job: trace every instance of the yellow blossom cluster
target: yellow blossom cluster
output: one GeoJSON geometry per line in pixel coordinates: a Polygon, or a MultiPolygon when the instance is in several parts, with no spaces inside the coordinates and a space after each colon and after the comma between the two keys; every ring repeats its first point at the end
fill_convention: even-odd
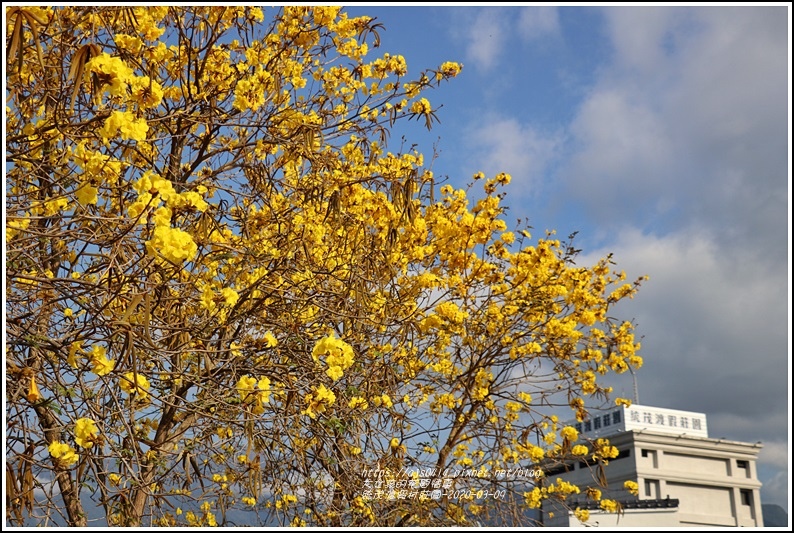
{"type": "Polygon", "coordinates": [[[612,512],[613,513],[618,512],[619,506],[618,502],[610,499],[602,499],[600,502],[600,508],[608,512],[612,512]]]}
{"type": "Polygon", "coordinates": [[[76,463],[79,459],[74,449],[64,442],[54,441],[48,446],[48,450],[51,456],[58,460],[63,465],[67,467],[76,463]]]}
{"type": "Polygon", "coordinates": [[[196,255],[197,247],[190,234],[178,228],[174,228],[164,225],[156,225],[153,238],[146,242],[147,251],[153,255],[160,256],[176,264],[180,264],[184,261],[189,261],[196,255]]]}
{"type": "Polygon", "coordinates": [[[326,411],[326,409],[333,405],[336,400],[336,396],[333,391],[330,390],[321,384],[312,392],[305,395],[304,400],[305,408],[302,413],[314,419],[320,414],[326,411]]]}
{"type": "Polygon", "coordinates": [[[589,510],[577,507],[574,511],[574,516],[581,522],[586,522],[590,519],[590,514],[589,510]]]}
{"type": "Polygon", "coordinates": [[[265,377],[258,379],[248,375],[240,377],[236,385],[237,390],[243,403],[250,406],[251,412],[256,415],[264,413],[265,409],[264,404],[268,403],[270,399],[271,389],[271,382],[269,378],[265,377]]]}
{"type": "Polygon", "coordinates": [[[559,432],[562,437],[570,442],[575,442],[578,438],[578,431],[574,427],[566,426],[559,432]]]}
{"type": "Polygon", "coordinates": [[[319,361],[321,357],[325,357],[325,362],[327,366],[326,374],[333,380],[336,381],[342,377],[345,370],[352,366],[355,360],[352,347],[344,341],[335,337],[335,335],[331,334],[322,338],[317,342],[312,350],[312,356],[315,362],[319,361]]]}
{"type": "Polygon", "coordinates": [[[119,385],[122,390],[131,396],[135,395],[137,399],[144,401],[147,399],[150,386],[148,379],[142,373],[126,372],[121,377],[119,385]]]}
{"type": "Polygon", "coordinates": [[[95,439],[99,433],[99,431],[94,420],[87,418],[81,418],[75,421],[75,442],[80,446],[84,448],[88,448],[93,446],[95,439]]]}
{"type": "MultiPolygon", "coordinates": [[[[104,376],[110,373],[115,368],[116,360],[109,360],[106,355],[106,347],[101,345],[94,345],[89,356],[92,367],[92,371],[99,376],[104,376]]],[[[78,344],[75,351],[79,348],[78,344]]]]}
{"type": "Polygon", "coordinates": [[[624,482],[624,488],[631,494],[635,496],[639,495],[639,487],[637,483],[631,480],[628,480],[624,482]]]}
{"type": "Polygon", "coordinates": [[[119,136],[123,140],[131,140],[140,141],[145,140],[149,127],[144,118],[136,118],[132,112],[114,110],[105,121],[103,127],[98,130],[99,135],[106,139],[110,139],[119,136]]]}
{"type": "Polygon", "coordinates": [[[589,450],[587,446],[579,444],[580,445],[576,445],[571,449],[571,453],[575,456],[584,456],[588,454],[589,450]]]}

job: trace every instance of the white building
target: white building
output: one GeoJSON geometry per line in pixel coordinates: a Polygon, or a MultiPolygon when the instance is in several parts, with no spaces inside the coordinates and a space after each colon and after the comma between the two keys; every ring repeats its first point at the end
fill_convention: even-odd
{"type": "MultiPolygon", "coordinates": [[[[582,494],[567,502],[571,509],[578,507],[590,509],[589,525],[612,526],[748,526],[763,527],[760,497],[761,484],[757,478],[756,461],[762,445],[708,438],[706,414],[635,405],[618,407],[597,415],[582,423],[571,424],[579,429],[582,441],[606,437],[620,452],[618,458],[610,460],[604,471],[608,489],[598,485],[599,471],[597,465],[583,461],[547,468],[547,477],[553,480],[558,477],[582,487],[582,494]],[[620,501],[624,510],[622,514],[605,513],[584,496],[586,486],[601,489],[603,497],[620,501]],[[639,485],[639,496],[632,496],[622,486],[629,479],[639,485]]],[[[544,506],[544,525],[561,527],[582,525],[570,512],[552,501],[544,506]]]]}

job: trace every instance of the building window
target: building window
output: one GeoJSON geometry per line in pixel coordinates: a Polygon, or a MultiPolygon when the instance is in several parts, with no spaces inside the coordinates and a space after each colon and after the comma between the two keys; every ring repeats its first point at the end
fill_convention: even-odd
{"type": "Polygon", "coordinates": [[[621,421],[621,411],[618,410],[613,412],[612,416],[612,420],[613,424],[619,424],[621,421]]]}
{"type": "Polygon", "coordinates": [[[584,432],[588,432],[591,431],[592,427],[591,424],[591,420],[590,422],[589,420],[584,422],[584,432]]]}
{"type": "Polygon", "coordinates": [[[575,425],[575,428],[579,434],[580,433],[582,432],[582,424],[581,422],[577,422],[575,425]]]}
{"type": "Polygon", "coordinates": [[[544,472],[544,476],[547,477],[557,476],[557,475],[573,471],[575,468],[575,464],[566,464],[552,468],[544,472]]]}
{"type": "Polygon", "coordinates": [[[741,504],[745,506],[750,506],[751,508],[753,504],[752,491],[748,489],[741,489],[740,492],[741,500],[741,504]]]}
{"type": "Polygon", "coordinates": [[[611,415],[607,414],[603,416],[603,426],[610,426],[610,416],[611,415]]]}
{"type": "Polygon", "coordinates": [[[596,417],[593,421],[593,426],[595,430],[597,430],[601,428],[601,419],[600,417],[596,417]]]}
{"type": "Polygon", "coordinates": [[[659,480],[645,479],[645,496],[650,499],[659,499],[659,480]]]}
{"type": "Polygon", "coordinates": [[[641,455],[643,458],[650,459],[649,463],[651,464],[653,468],[658,468],[657,457],[657,451],[653,450],[645,449],[641,449],[641,455]]]}
{"type": "Polygon", "coordinates": [[[737,469],[739,469],[740,470],[736,473],[739,475],[743,475],[745,477],[750,477],[749,464],[749,462],[745,460],[737,460],[737,469]]]}

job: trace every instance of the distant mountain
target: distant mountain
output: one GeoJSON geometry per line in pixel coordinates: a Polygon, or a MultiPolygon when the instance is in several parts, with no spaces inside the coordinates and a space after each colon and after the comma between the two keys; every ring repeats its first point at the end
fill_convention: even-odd
{"type": "Polygon", "coordinates": [[[763,522],[764,527],[788,527],[788,516],[785,510],[780,506],[776,504],[762,504],[763,522]]]}

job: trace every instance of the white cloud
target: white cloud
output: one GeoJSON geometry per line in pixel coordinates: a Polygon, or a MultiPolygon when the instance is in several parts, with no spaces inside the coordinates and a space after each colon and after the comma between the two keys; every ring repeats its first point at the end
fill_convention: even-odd
{"type": "Polygon", "coordinates": [[[470,13],[470,17],[464,31],[464,37],[466,44],[466,54],[467,62],[473,63],[476,68],[487,71],[494,67],[503,49],[507,35],[507,19],[501,9],[483,8],[470,13]]]}
{"type": "Polygon", "coordinates": [[[658,70],[666,61],[673,38],[676,16],[685,13],[685,11],[663,7],[653,7],[643,6],[604,10],[608,27],[615,51],[615,63],[624,69],[635,69],[645,75],[654,70],[658,70]]]}
{"type": "Polygon", "coordinates": [[[762,443],[764,447],[760,453],[758,462],[762,464],[766,464],[781,468],[785,468],[788,464],[791,449],[787,441],[772,441],[762,443]]]}
{"type": "Polygon", "coordinates": [[[520,14],[517,21],[519,34],[525,40],[533,40],[546,38],[560,35],[560,29],[557,7],[542,6],[544,7],[525,7],[520,10],[520,14]]]}
{"type": "Polygon", "coordinates": [[[670,209],[670,183],[676,181],[674,176],[669,175],[671,164],[675,159],[675,152],[667,133],[664,118],[648,104],[625,88],[616,86],[597,88],[582,106],[578,115],[571,125],[570,131],[580,149],[569,164],[567,174],[569,194],[584,201],[591,215],[601,223],[608,224],[623,220],[637,209],[663,211],[670,209]]]}
{"type": "Polygon", "coordinates": [[[482,118],[467,131],[467,143],[471,157],[468,167],[482,170],[488,176],[492,176],[499,172],[506,172],[512,175],[514,182],[512,189],[518,192],[530,190],[538,186],[546,168],[556,155],[562,140],[560,134],[545,134],[530,126],[522,124],[513,118],[491,116],[482,118]]]}
{"type": "Polygon", "coordinates": [[[699,9],[619,8],[605,11],[615,60],[600,69],[598,79],[569,127],[577,151],[562,174],[570,198],[581,201],[589,217],[611,230],[630,220],[637,226],[697,224],[713,232],[723,246],[750,245],[762,254],[775,254],[779,261],[786,241],[787,155],[787,29],[784,10],[744,8],[728,9],[699,9]]]}
{"type": "Polygon", "coordinates": [[[763,504],[771,503],[780,505],[788,513],[788,488],[789,484],[787,472],[781,471],[763,484],[761,491],[761,500],[763,504]]]}

